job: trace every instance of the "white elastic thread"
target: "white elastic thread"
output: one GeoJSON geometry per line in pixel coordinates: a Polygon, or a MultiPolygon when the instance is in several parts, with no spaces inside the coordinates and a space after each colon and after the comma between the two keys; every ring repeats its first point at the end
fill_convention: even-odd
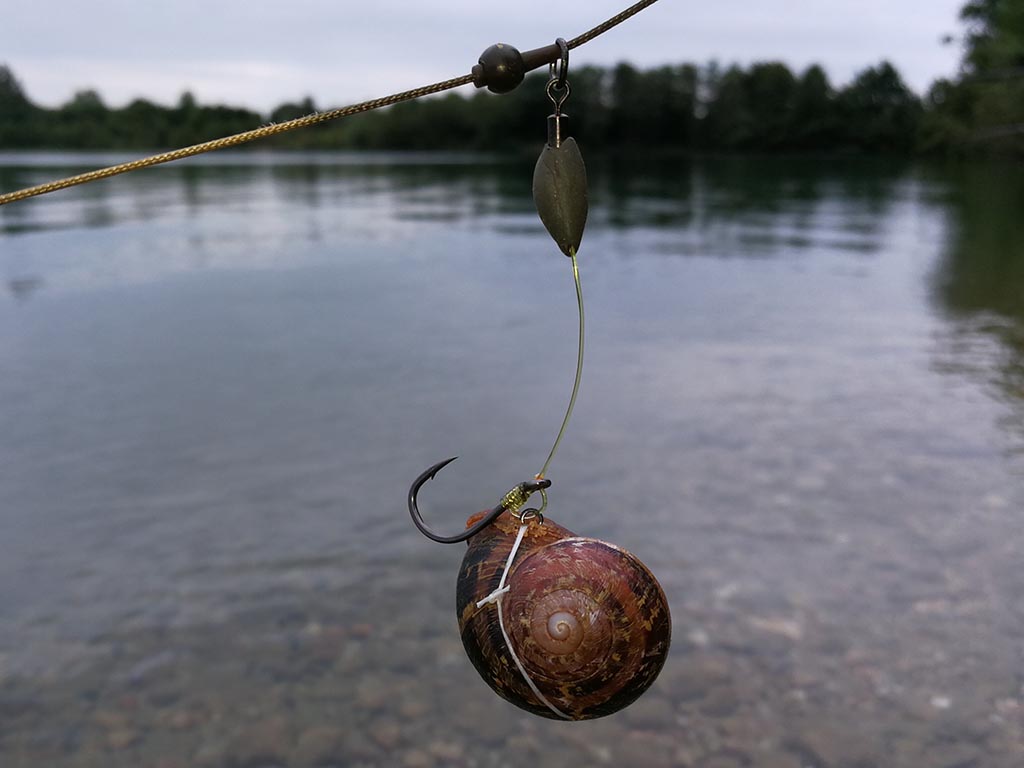
{"type": "Polygon", "coordinates": [[[495,603],[497,609],[500,629],[507,648],[519,671],[536,697],[550,710],[559,717],[568,720],[574,719],[563,712],[550,702],[541,692],[529,675],[515,652],[504,624],[502,608],[502,597],[510,591],[510,587],[505,585],[505,582],[516,554],[529,525],[524,523],[520,528],[507,560],[497,589],[476,604],[478,608],[490,603],[495,603]]]}
{"type": "Polygon", "coordinates": [[[498,587],[489,595],[475,604],[478,608],[482,607],[486,604],[491,603],[498,603],[501,596],[509,591],[510,587],[505,586],[505,582],[516,554],[528,527],[528,524],[523,524],[519,529],[517,536],[508,556],[498,587]]]}

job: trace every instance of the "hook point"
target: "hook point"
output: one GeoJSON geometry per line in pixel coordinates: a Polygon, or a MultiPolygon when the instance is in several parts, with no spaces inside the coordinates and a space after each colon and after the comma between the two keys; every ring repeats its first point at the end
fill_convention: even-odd
{"type": "Polygon", "coordinates": [[[437,473],[446,466],[459,458],[457,455],[434,465],[423,474],[427,477],[424,479],[434,479],[437,473]]]}

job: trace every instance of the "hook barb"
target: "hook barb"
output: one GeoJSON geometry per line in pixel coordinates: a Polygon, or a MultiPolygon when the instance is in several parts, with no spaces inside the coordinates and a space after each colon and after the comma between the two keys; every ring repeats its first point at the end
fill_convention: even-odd
{"type": "Polygon", "coordinates": [[[434,479],[437,473],[446,466],[459,458],[456,456],[443,461],[439,462],[428,469],[414,482],[413,486],[417,489],[427,482],[427,480],[434,479]]]}

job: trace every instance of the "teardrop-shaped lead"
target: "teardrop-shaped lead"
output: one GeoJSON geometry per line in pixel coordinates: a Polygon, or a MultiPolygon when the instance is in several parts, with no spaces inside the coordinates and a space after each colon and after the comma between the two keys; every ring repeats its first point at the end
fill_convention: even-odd
{"type": "Polygon", "coordinates": [[[533,180],[533,195],[538,213],[547,230],[564,254],[568,256],[579,249],[585,227],[588,211],[586,169],[581,153],[574,139],[567,138],[557,147],[546,145],[536,163],[533,180]]]}

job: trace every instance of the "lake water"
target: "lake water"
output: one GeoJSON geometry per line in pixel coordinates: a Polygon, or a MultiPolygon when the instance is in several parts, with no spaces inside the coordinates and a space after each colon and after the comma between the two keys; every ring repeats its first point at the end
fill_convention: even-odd
{"type": "MultiPolygon", "coordinates": [[[[435,527],[453,531],[543,464],[569,395],[575,360],[576,312],[570,267],[541,228],[530,199],[531,162],[467,156],[228,153],[138,173],[0,208],[0,766],[32,766],[636,766],[813,768],[1021,766],[1024,748],[1024,167],[1008,165],[907,166],[863,159],[591,159],[591,221],[579,256],[588,318],[587,356],[577,412],[551,469],[550,517],[581,534],[611,540],[638,554],[659,577],[673,610],[673,648],[661,678],[635,706],[607,719],[572,725],[536,719],[495,698],[464,657],[454,615],[454,580],[465,545],[437,546],[414,530],[404,506],[408,484],[432,462],[460,455],[421,495],[435,527]]],[[[11,190],[122,159],[104,155],[0,154],[0,190],[11,190]]]]}

